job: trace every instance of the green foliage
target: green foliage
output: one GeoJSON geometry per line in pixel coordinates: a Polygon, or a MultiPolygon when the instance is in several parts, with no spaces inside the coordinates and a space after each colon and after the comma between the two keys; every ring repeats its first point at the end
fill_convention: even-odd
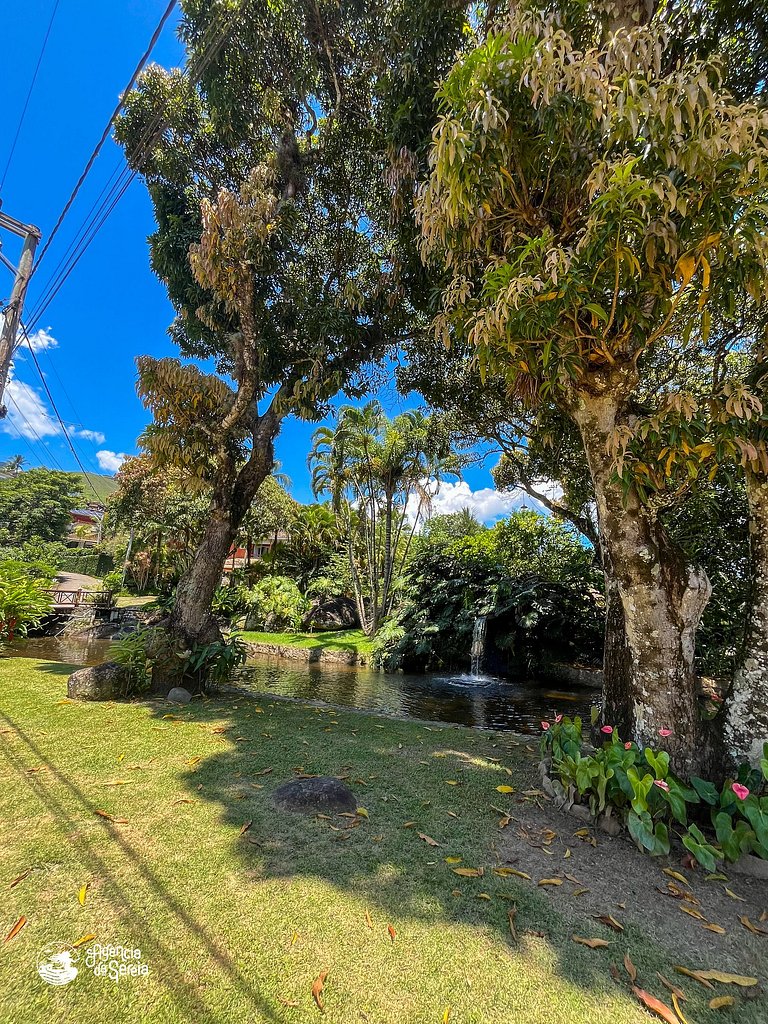
{"type": "Polygon", "coordinates": [[[0,645],[19,636],[24,637],[30,627],[38,624],[51,609],[51,598],[46,592],[51,582],[50,577],[43,572],[39,566],[30,570],[25,566],[13,561],[0,562],[0,645]]]}
{"type": "Polygon", "coordinates": [[[309,607],[309,603],[291,578],[281,576],[266,576],[245,594],[248,627],[270,631],[298,631],[301,627],[302,619],[309,607]]]}
{"type": "Polygon", "coordinates": [[[676,825],[685,830],[678,833],[682,843],[707,870],[715,870],[718,861],[733,862],[749,852],[768,860],[768,742],[765,746],[760,773],[745,766],[738,773],[751,787],[727,778],[720,792],[710,781],[693,776],[689,787],[669,769],[669,753],[622,742],[616,730],[611,730],[602,747],[588,753],[581,753],[581,720],[559,715],[554,723],[545,723],[541,741],[542,756],[550,758],[553,772],[571,798],[588,804],[594,816],[609,807],[623,819],[638,847],[654,856],[668,853],[670,849],[669,830],[676,825]],[[708,805],[715,840],[710,841],[696,823],[688,820],[692,813],[699,816],[708,805]]]}
{"type": "Polygon", "coordinates": [[[39,468],[26,471],[10,477],[0,479],[0,545],[21,545],[33,539],[50,542],[59,541],[66,536],[71,520],[71,513],[82,499],[81,483],[77,475],[39,468]]]}
{"type": "Polygon", "coordinates": [[[194,644],[187,650],[179,652],[170,635],[162,625],[139,629],[112,643],[109,657],[127,670],[127,684],[124,696],[139,695],[151,689],[153,672],[158,668],[162,669],[182,661],[182,680],[195,692],[204,692],[226,682],[247,657],[247,645],[236,636],[206,644],[194,644]]]}
{"type": "Polygon", "coordinates": [[[185,677],[191,679],[195,690],[205,691],[224,684],[231,679],[236,669],[246,662],[248,651],[248,645],[236,636],[204,644],[194,644],[188,653],[185,662],[185,677]]]}
{"type": "Polygon", "coordinates": [[[456,512],[432,516],[425,522],[421,537],[435,544],[446,544],[482,533],[487,528],[477,520],[470,508],[464,508],[456,512]]]}
{"type": "Polygon", "coordinates": [[[404,667],[428,669],[455,665],[468,656],[476,616],[490,613],[490,624],[503,623],[503,632],[495,636],[495,645],[506,650],[519,666],[543,652],[570,660],[595,660],[601,656],[602,622],[599,601],[600,576],[592,566],[592,554],[579,541],[574,531],[556,520],[522,509],[495,526],[451,542],[426,535],[416,542],[405,573],[402,604],[397,616],[398,631],[392,631],[379,659],[391,669],[404,667]]]}

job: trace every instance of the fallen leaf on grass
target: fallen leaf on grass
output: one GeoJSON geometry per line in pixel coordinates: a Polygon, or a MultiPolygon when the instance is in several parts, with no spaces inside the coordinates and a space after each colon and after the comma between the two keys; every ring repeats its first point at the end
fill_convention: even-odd
{"type": "Polygon", "coordinates": [[[462,858],[458,856],[449,856],[444,858],[445,862],[448,864],[456,864],[461,862],[462,858]]]}
{"type": "Polygon", "coordinates": [[[480,892],[482,893],[477,894],[477,898],[490,901],[491,900],[491,896],[487,893],[486,893],[480,892]]]}
{"type": "Polygon", "coordinates": [[[102,785],[110,787],[126,785],[131,784],[131,780],[115,780],[102,783],[102,785]]]}
{"type": "Polygon", "coordinates": [[[251,819],[243,824],[239,832],[239,835],[242,836],[249,831],[252,826],[253,822],[251,819]]]}
{"type": "Polygon", "coordinates": [[[122,818],[116,818],[109,813],[103,810],[98,809],[93,812],[97,815],[101,817],[114,823],[121,824],[127,824],[129,820],[122,818]]]}
{"type": "Polygon", "coordinates": [[[717,934],[726,934],[726,929],[719,925],[714,923],[708,923],[703,925],[704,928],[713,932],[717,934]]]}
{"type": "Polygon", "coordinates": [[[623,963],[630,980],[633,985],[637,979],[637,969],[635,966],[628,953],[626,953],[623,959],[623,963]]]}
{"type": "Polygon", "coordinates": [[[312,996],[319,1010],[322,1012],[324,1011],[324,1002],[322,997],[325,981],[328,975],[328,970],[326,969],[320,973],[313,983],[311,993],[312,991],[312,996]]]}
{"type": "Polygon", "coordinates": [[[556,878],[545,878],[538,881],[537,886],[558,886],[562,885],[562,879],[556,878]]]}
{"type": "Polygon", "coordinates": [[[369,910],[366,909],[365,914],[365,922],[369,929],[373,930],[373,922],[369,910]]]}
{"type": "Polygon", "coordinates": [[[253,773],[255,777],[266,775],[273,772],[273,767],[269,767],[253,773]]]}
{"type": "Polygon", "coordinates": [[[22,915],[18,919],[4,939],[4,943],[7,943],[17,936],[27,923],[27,918],[22,915]]]}
{"type": "Polygon", "coordinates": [[[81,906],[85,906],[86,897],[89,886],[87,883],[80,887],[78,894],[78,900],[81,906]]]}
{"type": "Polygon", "coordinates": [[[300,1005],[299,1001],[287,999],[277,995],[278,1002],[282,1005],[289,1008],[298,1008],[300,1005]]]}
{"type": "Polygon", "coordinates": [[[579,888],[571,894],[573,898],[580,896],[589,892],[590,890],[587,888],[579,888]]]}
{"type": "Polygon", "coordinates": [[[95,933],[90,933],[82,937],[72,944],[73,948],[77,948],[92,940],[96,938],[95,933]]]}
{"type": "Polygon", "coordinates": [[[8,887],[9,889],[13,888],[26,878],[30,873],[32,869],[28,869],[22,873],[12,880],[8,887]]]}
{"type": "Polygon", "coordinates": [[[680,1020],[676,1014],[671,1008],[649,993],[633,984],[632,991],[645,1007],[655,1013],[669,1024],[680,1024],[680,1020]]]}
{"type": "Polygon", "coordinates": [[[517,913],[517,909],[516,905],[509,908],[507,913],[510,932],[514,940],[517,941],[517,933],[515,925],[515,920],[517,913]]]}
{"type": "Polygon", "coordinates": [[[672,995],[672,1001],[674,1009],[678,1017],[681,1024],[688,1024],[687,1020],[683,1014],[679,1004],[678,996],[674,993],[672,995]]]}
{"type": "Polygon", "coordinates": [[[414,821],[409,821],[400,826],[403,828],[411,828],[413,827],[418,823],[414,821]]]}
{"type": "Polygon", "coordinates": [[[663,975],[659,972],[657,972],[657,976],[661,982],[673,995],[678,997],[682,1002],[686,998],[682,990],[671,982],[663,975]]]}
{"type": "Polygon", "coordinates": [[[593,949],[608,947],[611,944],[606,940],[598,938],[588,938],[573,934],[571,939],[575,942],[593,949]]]}
{"type": "Polygon", "coordinates": [[[444,780],[447,785],[454,786],[459,786],[461,783],[457,780],[444,780]]]}
{"type": "Polygon", "coordinates": [[[391,942],[395,943],[396,937],[396,930],[391,924],[387,924],[387,931],[389,935],[391,942]]]}
{"type": "Polygon", "coordinates": [[[418,837],[424,841],[428,845],[432,847],[439,847],[442,845],[431,837],[423,833],[419,832],[418,837]]]}
{"type": "Polygon", "coordinates": [[[710,1000],[708,1004],[710,1009],[725,1009],[734,1006],[736,1001],[733,996],[719,996],[721,997],[716,997],[710,1000]]]}
{"type": "Polygon", "coordinates": [[[452,868],[452,871],[458,875],[464,877],[482,877],[484,873],[484,868],[452,868]]]}
{"type": "Polygon", "coordinates": [[[493,869],[493,874],[501,877],[514,876],[522,878],[527,880],[531,880],[531,876],[525,872],[509,867],[499,867],[493,869]]]}
{"type": "Polygon", "coordinates": [[[624,930],[624,926],[611,915],[603,914],[605,915],[593,915],[597,921],[618,932],[622,932],[624,930]]]}
{"type": "Polygon", "coordinates": [[[675,965],[674,970],[681,974],[696,980],[705,987],[714,990],[714,987],[709,980],[703,977],[701,972],[691,970],[679,965],[675,965]]]}
{"type": "Polygon", "coordinates": [[[758,927],[751,921],[747,915],[743,915],[738,918],[741,924],[749,931],[753,934],[758,935],[768,935],[768,931],[758,927]]]}
{"type": "Polygon", "coordinates": [[[699,920],[706,921],[704,915],[694,908],[686,906],[681,905],[679,908],[681,911],[699,920]]]}
{"type": "Polygon", "coordinates": [[[514,793],[514,787],[507,785],[500,785],[495,787],[497,791],[503,794],[507,794],[514,793]]]}
{"type": "Polygon", "coordinates": [[[449,1006],[444,1009],[442,1020],[442,1024],[448,1024],[450,1018],[451,1012],[451,1007],[449,1006]]]}

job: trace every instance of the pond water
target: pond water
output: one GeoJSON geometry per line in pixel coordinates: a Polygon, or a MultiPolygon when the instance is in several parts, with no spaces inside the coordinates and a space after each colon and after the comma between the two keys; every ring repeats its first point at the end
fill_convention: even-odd
{"type": "MultiPolygon", "coordinates": [[[[590,689],[555,689],[549,684],[533,680],[522,682],[480,676],[440,674],[428,675],[379,673],[369,669],[330,664],[293,662],[266,656],[254,656],[238,675],[237,686],[254,693],[269,693],[410,718],[482,728],[539,734],[541,720],[559,713],[589,715],[590,706],[597,701],[599,693],[590,689]]],[[[78,665],[98,664],[108,658],[109,641],[42,637],[20,641],[6,648],[7,656],[26,657],[78,665]]]]}

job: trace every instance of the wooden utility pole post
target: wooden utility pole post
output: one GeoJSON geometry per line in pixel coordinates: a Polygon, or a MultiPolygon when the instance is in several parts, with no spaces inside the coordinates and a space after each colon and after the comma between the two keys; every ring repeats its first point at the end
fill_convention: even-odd
{"type": "Polygon", "coordinates": [[[14,267],[3,256],[2,260],[15,274],[14,284],[8,304],[5,309],[0,337],[0,419],[6,416],[7,410],[3,402],[3,398],[11,362],[15,348],[27,286],[32,273],[35,251],[41,236],[39,229],[31,225],[24,224],[4,214],[0,211],[0,228],[4,228],[24,239],[23,247],[18,266],[14,267]]]}

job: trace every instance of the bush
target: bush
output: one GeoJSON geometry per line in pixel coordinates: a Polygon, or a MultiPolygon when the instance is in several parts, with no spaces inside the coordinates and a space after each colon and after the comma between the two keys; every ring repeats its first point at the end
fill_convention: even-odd
{"type": "Polygon", "coordinates": [[[736,779],[726,779],[720,791],[709,781],[692,776],[688,785],[669,770],[669,755],[663,750],[642,749],[632,742],[622,743],[616,730],[609,726],[602,727],[607,738],[600,749],[585,754],[582,749],[581,719],[559,716],[553,724],[543,722],[542,754],[551,758],[552,770],[571,799],[587,803],[595,816],[610,808],[626,825],[638,848],[653,855],[664,855],[670,852],[670,830],[680,825],[679,836],[683,844],[705,869],[714,871],[719,861],[733,862],[747,852],[768,860],[768,742],[764,746],[760,772],[743,765],[736,779]],[[709,839],[697,824],[688,820],[696,814],[704,825],[702,813],[707,807],[714,835],[709,839]]]}
{"type": "Polygon", "coordinates": [[[182,661],[182,682],[187,684],[194,692],[204,692],[229,680],[236,668],[245,662],[248,650],[247,645],[241,640],[235,637],[206,644],[195,644],[189,649],[180,654],[163,626],[142,628],[112,643],[110,653],[111,659],[126,669],[130,679],[125,696],[141,694],[149,690],[155,668],[178,667],[178,660],[182,661]]]}
{"type": "Polygon", "coordinates": [[[309,609],[309,603],[292,579],[282,576],[268,576],[259,581],[255,586],[246,593],[248,627],[270,631],[298,631],[301,627],[303,617],[309,609]]]}
{"type": "Polygon", "coordinates": [[[38,624],[51,610],[51,597],[46,592],[50,585],[50,578],[43,576],[37,576],[16,562],[7,561],[0,564],[0,644],[26,635],[29,628],[38,624]]]}

